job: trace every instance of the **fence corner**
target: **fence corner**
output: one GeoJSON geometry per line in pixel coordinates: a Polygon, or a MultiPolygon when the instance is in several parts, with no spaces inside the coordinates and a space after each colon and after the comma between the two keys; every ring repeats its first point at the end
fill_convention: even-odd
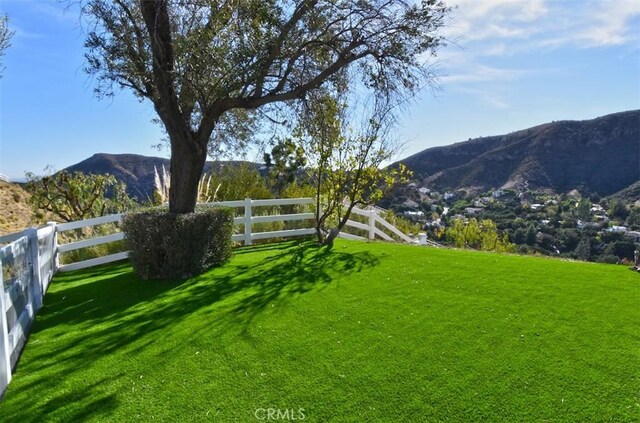
{"type": "Polygon", "coordinates": [[[37,312],[42,307],[43,301],[43,285],[40,270],[40,263],[38,239],[38,230],[34,226],[24,231],[28,239],[28,259],[30,263],[31,279],[30,287],[33,295],[33,313],[37,312]]]}

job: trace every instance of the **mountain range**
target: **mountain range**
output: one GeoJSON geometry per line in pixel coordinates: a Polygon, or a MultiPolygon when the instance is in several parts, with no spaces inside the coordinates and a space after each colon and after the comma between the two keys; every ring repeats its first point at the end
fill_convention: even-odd
{"type": "MultiPolygon", "coordinates": [[[[80,172],[88,174],[109,174],[114,176],[117,180],[126,184],[129,195],[143,201],[151,198],[155,187],[155,171],[162,172],[162,166],[169,172],[170,164],[170,159],[132,154],[116,154],[98,153],[85,160],[64,169],[69,172],[80,172]]],[[[223,166],[229,165],[233,166],[242,163],[248,163],[257,169],[260,165],[252,162],[230,161],[208,161],[205,165],[205,172],[218,169],[223,166]]]]}
{"type": "Polygon", "coordinates": [[[459,190],[481,191],[493,188],[508,188],[524,184],[533,189],[550,189],[559,193],[577,189],[583,193],[596,193],[602,196],[610,195],[626,188],[640,180],[640,109],[607,115],[592,120],[578,121],[555,121],[504,135],[477,138],[447,146],[427,149],[399,161],[415,173],[413,177],[429,188],[441,190],[459,190]]]}
{"type": "MultiPolygon", "coordinates": [[[[640,110],[634,110],[609,115],[586,121],[557,121],[503,135],[477,138],[447,146],[429,148],[397,162],[402,163],[414,173],[414,178],[423,185],[436,190],[464,190],[477,192],[493,188],[506,188],[525,185],[533,189],[546,189],[561,193],[577,189],[582,193],[596,193],[604,197],[622,190],[625,195],[637,192],[640,179],[640,110]]],[[[130,194],[141,200],[150,198],[154,188],[154,169],[169,168],[169,159],[129,154],[111,154],[99,153],[64,170],[98,174],[112,174],[119,180],[126,183],[130,194]]],[[[205,171],[241,162],[219,162],[207,162],[205,171]]],[[[251,163],[257,169],[261,164],[251,163]]]]}

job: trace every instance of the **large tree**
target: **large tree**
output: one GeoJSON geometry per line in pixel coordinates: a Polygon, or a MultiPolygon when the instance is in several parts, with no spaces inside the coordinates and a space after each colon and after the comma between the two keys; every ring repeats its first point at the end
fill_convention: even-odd
{"type": "Polygon", "coordinates": [[[82,9],[90,24],[86,42],[89,73],[96,76],[98,95],[112,95],[114,87],[129,88],[140,98],[150,100],[165,128],[171,145],[171,174],[170,211],[180,213],[191,212],[195,206],[198,184],[212,139],[224,143],[226,138],[218,136],[220,128],[229,128],[248,111],[270,105],[291,106],[319,88],[343,84],[357,84],[380,95],[412,93],[431,77],[423,60],[440,46],[442,39],[438,33],[448,10],[440,0],[407,1],[399,0],[296,0],[85,0],[82,9]]]}

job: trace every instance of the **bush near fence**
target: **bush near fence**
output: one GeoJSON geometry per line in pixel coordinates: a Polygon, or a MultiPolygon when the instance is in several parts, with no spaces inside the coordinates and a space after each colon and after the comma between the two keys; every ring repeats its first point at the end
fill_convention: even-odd
{"type": "Polygon", "coordinates": [[[125,235],[125,242],[134,271],[144,279],[170,278],[183,279],[202,273],[210,268],[226,262],[231,256],[233,213],[230,208],[207,207],[198,209],[193,213],[181,214],[169,213],[165,210],[155,210],[131,213],[123,217],[122,228],[125,235]]]}

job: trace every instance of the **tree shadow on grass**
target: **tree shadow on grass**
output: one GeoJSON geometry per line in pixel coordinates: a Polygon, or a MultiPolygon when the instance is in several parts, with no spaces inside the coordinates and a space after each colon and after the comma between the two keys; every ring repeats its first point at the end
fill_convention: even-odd
{"type": "Polygon", "coordinates": [[[336,275],[343,275],[348,273],[359,272],[366,268],[375,267],[380,260],[369,252],[352,253],[333,251],[318,246],[313,243],[305,243],[283,251],[268,257],[263,264],[251,269],[239,269],[235,272],[227,276],[227,280],[218,286],[232,286],[234,280],[241,280],[244,296],[235,302],[227,317],[234,320],[229,322],[232,327],[240,329],[244,332],[249,328],[254,318],[270,305],[280,304],[296,296],[315,290],[323,289],[333,282],[336,275]]]}
{"type": "MultiPolygon", "coordinates": [[[[0,405],[0,414],[13,413],[22,421],[39,421],[53,418],[57,415],[51,404],[58,404],[60,417],[73,421],[87,417],[87,406],[94,403],[92,414],[106,415],[118,406],[117,397],[102,383],[78,383],[78,378],[85,378],[85,371],[94,364],[117,356],[132,357],[148,348],[166,350],[161,344],[163,333],[195,313],[201,313],[211,319],[211,330],[222,330],[240,334],[245,333],[255,318],[269,306],[286,301],[309,292],[323,289],[343,274],[362,271],[378,264],[378,258],[367,252],[330,251],[305,240],[237,249],[236,256],[227,265],[186,281],[142,281],[133,274],[127,263],[96,268],[57,277],[53,284],[57,285],[45,296],[45,305],[39,314],[23,359],[18,369],[16,381],[10,386],[5,399],[0,405]],[[58,389],[59,384],[66,382],[81,384],[63,392],[58,389]],[[21,373],[30,376],[21,383],[21,373]]],[[[91,380],[102,380],[103,374],[87,376],[91,380]]]]}

